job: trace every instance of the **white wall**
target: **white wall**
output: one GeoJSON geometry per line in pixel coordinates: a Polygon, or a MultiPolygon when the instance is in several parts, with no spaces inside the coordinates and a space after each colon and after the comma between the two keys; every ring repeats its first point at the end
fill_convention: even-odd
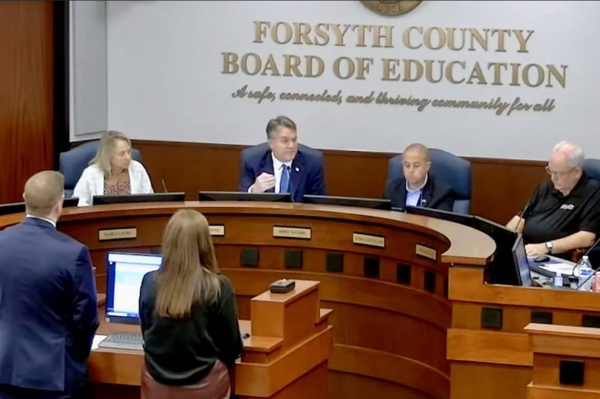
{"type": "Polygon", "coordinates": [[[105,1],[71,1],[70,14],[70,98],[70,121],[71,137],[82,136],[77,138],[84,140],[96,137],[107,129],[108,119],[108,103],[106,29],[106,10],[107,6],[105,1]]]}
{"type": "MultiPolygon", "coordinates": [[[[107,18],[108,84],[108,126],[139,139],[242,144],[258,143],[265,139],[264,129],[269,118],[279,114],[288,115],[298,123],[300,141],[318,148],[400,152],[409,142],[418,141],[465,156],[532,159],[545,159],[554,144],[563,139],[575,141],[585,148],[588,156],[600,157],[600,75],[598,71],[600,55],[594,43],[600,35],[600,3],[567,1],[461,2],[425,1],[410,13],[397,17],[379,16],[356,1],[249,2],[185,1],[181,2],[121,1],[108,3],[107,18]],[[453,84],[446,81],[434,84],[422,79],[416,82],[382,82],[382,57],[401,59],[463,61],[471,68],[476,61],[485,66],[490,62],[567,66],[565,89],[554,80],[554,87],[509,86],[511,73],[504,72],[504,85],[453,84]],[[429,106],[419,113],[414,107],[368,104],[335,104],[283,101],[279,99],[258,104],[253,100],[232,98],[232,93],[245,84],[258,90],[268,86],[277,94],[288,91],[314,93],[343,91],[344,95],[386,91],[390,94],[432,99],[488,100],[499,97],[511,104],[517,96],[528,103],[542,103],[547,99],[555,99],[555,108],[550,112],[521,111],[497,116],[493,110],[446,109],[429,106]],[[393,48],[356,47],[356,34],[348,39],[347,46],[278,45],[266,38],[263,43],[254,43],[254,21],[285,22],[394,25],[393,48]],[[495,52],[496,40],[491,42],[490,51],[410,50],[402,42],[402,32],[410,26],[491,29],[517,29],[534,31],[527,44],[528,53],[521,53],[514,35],[506,41],[506,53],[495,52]],[[283,54],[314,55],[323,59],[326,71],[318,78],[223,74],[223,52],[256,53],[265,58],[271,53],[280,61],[283,54]],[[374,64],[365,80],[339,79],[332,72],[333,61],[340,56],[374,58],[374,64]]],[[[493,73],[485,72],[486,78],[493,79],[493,73]]]]}

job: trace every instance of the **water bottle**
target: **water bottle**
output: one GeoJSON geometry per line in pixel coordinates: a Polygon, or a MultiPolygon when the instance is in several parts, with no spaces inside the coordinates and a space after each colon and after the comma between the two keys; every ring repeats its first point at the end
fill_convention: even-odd
{"type": "Polygon", "coordinates": [[[584,291],[591,291],[592,285],[592,278],[590,278],[593,272],[593,270],[590,262],[588,256],[583,256],[583,257],[580,263],[579,270],[579,286],[580,284],[579,290],[584,291]]]}

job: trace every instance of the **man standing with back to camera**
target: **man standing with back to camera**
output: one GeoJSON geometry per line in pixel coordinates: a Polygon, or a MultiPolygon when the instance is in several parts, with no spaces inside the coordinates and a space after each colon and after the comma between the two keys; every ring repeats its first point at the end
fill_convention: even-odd
{"type": "Polygon", "coordinates": [[[323,176],[323,158],[320,153],[298,148],[296,124],[290,119],[284,116],[278,116],[268,122],[266,130],[268,141],[268,147],[263,151],[258,151],[245,159],[243,163],[239,190],[254,193],[272,192],[279,193],[291,193],[293,202],[302,202],[303,196],[307,194],[318,195],[325,195],[325,190],[323,176]]]}
{"type": "Polygon", "coordinates": [[[27,181],[23,196],[26,206],[27,216],[18,224],[0,232],[0,399],[81,399],[90,397],[85,390],[87,383],[87,361],[98,324],[96,290],[90,256],[87,247],[56,230],[56,224],[61,214],[64,195],[64,177],[55,171],[44,171],[36,174],[27,181]]]}

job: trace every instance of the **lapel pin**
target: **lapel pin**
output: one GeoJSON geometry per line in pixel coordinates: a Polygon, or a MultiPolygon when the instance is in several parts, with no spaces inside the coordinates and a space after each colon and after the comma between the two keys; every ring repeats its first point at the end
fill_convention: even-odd
{"type": "Polygon", "coordinates": [[[299,172],[300,170],[297,166],[295,169],[296,172],[299,172]]]}

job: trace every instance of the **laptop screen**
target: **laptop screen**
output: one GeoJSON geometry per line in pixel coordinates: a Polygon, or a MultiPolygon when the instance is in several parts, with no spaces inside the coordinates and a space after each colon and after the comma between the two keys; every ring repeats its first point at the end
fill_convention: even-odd
{"type": "Polygon", "coordinates": [[[523,237],[520,233],[515,243],[513,249],[514,264],[517,269],[520,276],[520,285],[525,286],[532,286],[532,282],[531,273],[529,268],[529,264],[524,242],[523,237]]]}
{"type": "Polygon", "coordinates": [[[146,273],[159,269],[162,261],[162,255],[150,254],[107,253],[107,272],[106,309],[105,316],[107,322],[111,322],[131,324],[139,324],[139,298],[141,283],[143,278],[146,273]]]}

